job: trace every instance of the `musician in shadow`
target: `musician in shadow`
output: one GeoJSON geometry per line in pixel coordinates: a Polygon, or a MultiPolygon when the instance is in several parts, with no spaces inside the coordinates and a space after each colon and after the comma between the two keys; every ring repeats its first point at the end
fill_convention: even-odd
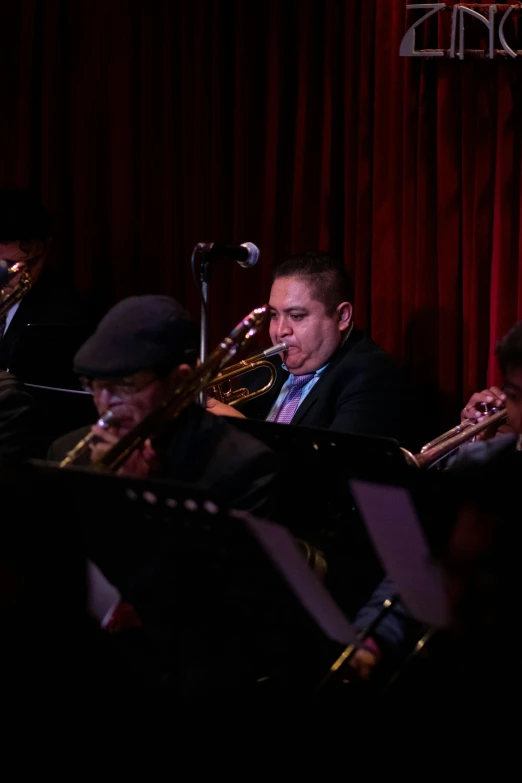
{"type": "Polygon", "coordinates": [[[499,342],[496,348],[496,355],[499,367],[503,377],[503,385],[502,390],[495,386],[472,395],[462,411],[461,416],[462,423],[468,420],[476,421],[482,418],[487,408],[498,409],[505,407],[506,418],[483,430],[476,435],[475,442],[466,444],[449,464],[453,469],[466,467],[468,464],[487,463],[522,447],[522,321],[518,321],[499,342]]]}
{"type": "Polygon", "coordinates": [[[8,306],[0,311],[0,368],[13,370],[23,382],[47,365],[46,375],[55,374],[54,385],[64,376],[69,376],[73,353],[94,328],[99,318],[98,306],[77,293],[50,264],[50,253],[52,245],[52,218],[33,191],[14,188],[0,189],[0,260],[10,268],[17,264],[21,264],[21,271],[11,276],[3,287],[0,302],[6,301],[8,306]],[[49,331],[49,342],[45,344],[45,329],[37,347],[25,345],[26,331],[29,324],[42,326],[47,325],[62,326],[61,330],[49,331]],[[23,272],[27,273],[27,285],[21,286],[23,272]],[[17,289],[18,296],[12,296],[17,289]]]}
{"type": "MultiPolygon", "coordinates": [[[[181,650],[200,634],[204,647],[204,683],[210,677],[209,693],[213,692],[215,658],[235,682],[245,667],[250,671],[249,655],[241,648],[247,638],[255,638],[256,656],[268,648],[267,656],[280,655],[280,649],[273,650],[272,634],[261,633],[259,615],[253,610],[247,589],[254,591],[258,607],[270,605],[264,597],[265,567],[252,569],[235,554],[238,543],[224,538],[212,556],[217,572],[208,601],[201,586],[210,580],[199,576],[201,555],[183,556],[183,536],[198,535],[198,523],[184,532],[174,524],[164,527],[146,519],[126,520],[123,533],[114,535],[114,508],[98,508],[97,502],[80,494],[78,515],[82,520],[90,558],[123,596],[104,626],[121,656],[123,669],[130,660],[129,687],[139,690],[148,683],[167,692],[181,680],[192,694],[193,684],[184,682],[191,677],[179,673],[196,668],[193,657],[200,658],[200,646],[180,664],[181,650]],[[223,593],[235,596],[214,611],[214,597],[223,593]],[[242,621],[223,621],[225,615],[234,618],[236,605],[242,621]],[[179,572],[188,573],[179,590],[179,572]],[[231,652],[223,658],[223,646],[231,652]]],[[[98,424],[70,433],[51,444],[48,461],[60,463],[79,441],[92,432],[90,448],[71,470],[71,481],[109,455],[111,448],[174,397],[191,376],[199,355],[199,329],[181,305],[170,297],[145,295],[123,299],[109,311],[74,357],[74,368],[91,394],[99,417],[113,414],[106,428],[98,424]]],[[[176,498],[196,498],[196,503],[212,502],[220,509],[242,509],[270,519],[274,514],[272,491],[278,465],[273,451],[252,436],[235,428],[226,418],[211,415],[194,400],[173,419],[166,415],[162,434],[146,438],[110,479],[113,486],[123,483],[120,477],[128,477],[139,493],[135,479],[146,479],[143,490],[153,494],[157,482],[176,498]]],[[[293,633],[270,618],[265,622],[276,627],[276,638],[293,633]]],[[[220,671],[220,688],[229,681],[220,671]]],[[[220,530],[217,518],[215,526],[213,536],[220,530]]],[[[86,477],[85,496],[89,491],[89,481],[86,477]]]]}
{"type": "Polygon", "coordinates": [[[327,253],[307,252],[289,258],[276,268],[269,298],[271,315],[270,334],[273,345],[284,343],[288,346],[274,361],[278,377],[270,391],[234,409],[213,399],[208,398],[208,410],[218,415],[226,415],[321,428],[339,432],[386,436],[403,440],[403,410],[407,410],[403,373],[394,360],[354,324],[353,287],[349,274],[341,260],[327,253]]]}
{"type": "MultiPolygon", "coordinates": [[[[96,330],[79,349],[74,358],[74,368],[86,390],[92,393],[95,406],[100,418],[110,413],[113,417],[108,426],[98,423],[65,435],[51,444],[47,458],[58,463],[89,431],[95,435],[88,452],[77,464],[86,466],[101,459],[113,445],[171,397],[190,374],[198,358],[199,329],[179,303],[167,296],[144,295],[127,298],[116,304],[101,320],[96,330]]],[[[166,420],[164,437],[152,443],[148,437],[141,447],[133,451],[118,472],[128,476],[174,480],[192,490],[208,494],[215,502],[264,515],[270,515],[270,492],[276,469],[276,457],[269,448],[247,433],[240,432],[223,418],[211,416],[194,401],[170,425],[166,420]]]]}
{"type": "Polygon", "coordinates": [[[35,437],[37,418],[34,401],[23,385],[12,373],[0,369],[0,470],[18,461],[37,455],[37,441],[35,437]]]}
{"type": "MultiPolygon", "coordinates": [[[[494,480],[488,476],[488,472],[499,474],[505,469],[508,475],[515,477],[521,465],[522,433],[522,321],[518,321],[498,343],[495,353],[504,381],[502,389],[495,387],[473,394],[462,410],[461,420],[480,420],[484,415],[484,404],[496,407],[505,407],[506,420],[483,430],[477,434],[475,441],[463,444],[446,462],[444,469],[463,476],[464,480],[477,487],[484,483],[490,483],[494,480]]],[[[416,622],[403,605],[399,602],[379,626],[374,636],[354,658],[353,664],[361,676],[368,678],[376,665],[384,657],[399,660],[409,648],[415,633],[416,622]]],[[[396,592],[392,582],[386,578],[377,588],[368,603],[359,612],[355,622],[360,629],[367,627],[378,614],[385,600],[392,597],[396,592]]]]}

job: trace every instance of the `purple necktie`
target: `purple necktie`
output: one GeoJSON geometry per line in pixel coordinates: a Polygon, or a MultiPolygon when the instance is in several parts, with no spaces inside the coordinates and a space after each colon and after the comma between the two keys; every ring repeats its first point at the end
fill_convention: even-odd
{"type": "Polygon", "coordinates": [[[290,388],[277,414],[273,420],[274,422],[288,424],[291,422],[299,404],[303,387],[314,378],[315,373],[311,373],[306,375],[294,376],[292,378],[290,388]]]}

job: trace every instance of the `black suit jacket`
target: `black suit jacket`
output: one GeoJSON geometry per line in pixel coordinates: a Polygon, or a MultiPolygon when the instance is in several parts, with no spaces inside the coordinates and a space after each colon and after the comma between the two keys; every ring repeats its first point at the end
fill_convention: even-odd
{"type": "Polygon", "coordinates": [[[19,355],[25,328],[28,324],[60,324],[64,326],[63,333],[59,338],[54,332],[50,343],[47,347],[45,361],[50,366],[56,367],[59,375],[65,370],[71,372],[73,355],[79,346],[94,329],[101,314],[98,307],[88,302],[67,287],[53,270],[43,269],[37,281],[22,299],[15,314],[0,343],[0,368],[12,370],[23,382],[28,379],[34,382],[33,369],[35,363],[43,363],[44,359],[41,355],[40,348],[36,349],[33,356],[19,355]]]}
{"type": "MultiPolygon", "coordinates": [[[[229,508],[236,508],[267,517],[273,516],[275,499],[275,480],[278,466],[274,452],[250,434],[239,431],[224,418],[212,415],[194,404],[181,414],[174,426],[165,449],[160,472],[156,478],[170,480],[198,494],[207,494],[210,500],[229,508]]],[[[47,454],[47,459],[54,462],[60,462],[66,454],[91,428],[86,427],[64,435],[52,443],[47,454]]],[[[82,462],[88,465],[88,459],[82,462]]]]}
{"type": "Polygon", "coordinates": [[[35,407],[33,399],[16,377],[9,373],[0,370],[0,467],[13,460],[34,456],[36,452],[36,426],[35,407]]]}
{"type": "MultiPolygon", "coordinates": [[[[405,389],[403,373],[395,361],[368,336],[356,328],[332,358],[318,381],[299,406],[291,424],[323,428],[341,432],[392,437],[400,440],[403,435],[403,425],[401,411],[405,389]]],[[[280,357],[272,360],[277,369],[277,381],[269,392],[249,402],[236,406],[249,418],[265,419],[289,374],[282,368],[280,357]]]]}

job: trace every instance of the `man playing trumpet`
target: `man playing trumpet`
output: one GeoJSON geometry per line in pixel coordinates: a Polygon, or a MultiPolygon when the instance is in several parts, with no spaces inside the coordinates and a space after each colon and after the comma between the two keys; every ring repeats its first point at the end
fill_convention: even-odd
{"type": "MultiPolygon", "coordinates": [[[[494,469],[504,466],[513,473],[512,456],[522,447],[522,319],[498,342],[495,353],[504,381],[503,388],[493,387],[473,394],[463,409],[461,416],[462,422],[480,420],[484,415],[484,404],[506,409],[506,423],[482,430],[476,437],[476,442],[464,443],[448,461],[445,469],[454,471],[477,468],[482,465],[494,469]]],[[[405,654],[405,643],[411,636],[416,622],[399,602],[389,614],[365,649],[360,650],[353,658],[353,665],[364,679],[368,677],[384,651],[385,656],[405,654]]],[[[358,627],[363,628],[371,623],[380,611],[384,600],[393,596],[396,591],[390,580],[385,579],[377,588],[367,605],[360,610],[356,620],[358,627]]]]}
{"type": "Polygon", "coordinates": [[[401,371],[390,356],[353,324],[352,285],[347,271],[341,261],[325,253],[308,252],[290,258],[276,268],[269,301],[271,314],[270,335],[273,344],[285,343],[288,347],[274,362],[277,369],[277,381],[269,392],[234,409],[214,399],[208,398],[207,409],[218,415],[238,416],[328,429],[341,432],[385,436],[402,439],[401,403],[404,391],[401,371]]]}
{"type": "Polygon", "coordinates": [[[466,444],[449,464],[457,467],[465,467],[469,464],[486,462],[500,455],[505,451],[509,452],[522,447],[522,321],[518,321],[499,342],[496,349],[496,355],[499,367],[504,379],[503,389],[493,386],[492,388],[473,394],[461,412],[461,421],[477,421],[485,416],[485,407],[498,408],[505,407],[506,419],[500,424],[482,430],[475,438],[475,443],[466,444]]]}

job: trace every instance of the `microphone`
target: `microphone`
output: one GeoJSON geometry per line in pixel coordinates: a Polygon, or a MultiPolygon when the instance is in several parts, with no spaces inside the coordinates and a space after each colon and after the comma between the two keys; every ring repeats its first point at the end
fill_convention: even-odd
{"type": "Polygon", "coordinates": [[[216,243],[198,243],[197,248],[206,254],[208,260],[223,258],[228,258],[236,261],[241,267],[248,268],[254,266],[259,260],[260,253],[259,249],[254,243],[247,242],[240,245],[231,245],[216,243]]]}

